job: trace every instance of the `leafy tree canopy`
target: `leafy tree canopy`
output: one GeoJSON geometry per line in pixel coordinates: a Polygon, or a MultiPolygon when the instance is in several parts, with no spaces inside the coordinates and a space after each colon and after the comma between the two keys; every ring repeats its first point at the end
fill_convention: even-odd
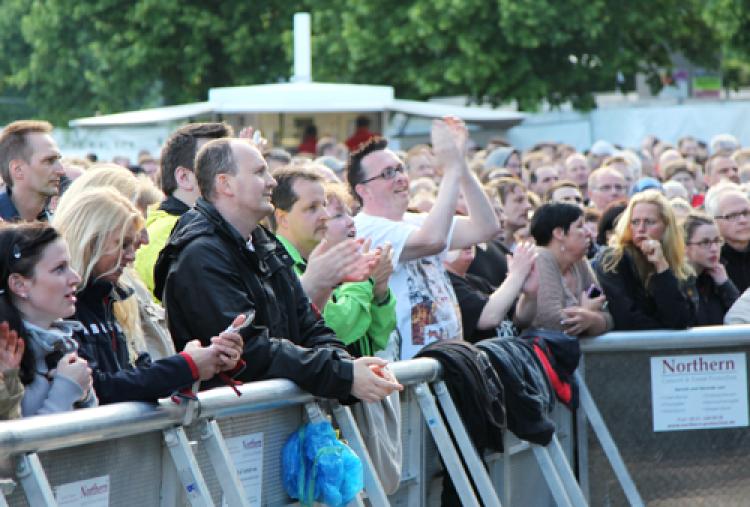
{"type": "Polygon", "coordinates": [[[635,73],[645,73],[658,88],[660,70],[671,67],[672,55],[679,52],[697,64],[724,72],[727,85],[750,83],[750,0],[428,0],[361,2],[338,0],[274,0],[206,2],[195,0],[34,0],[0,0],[0,96],[21,96],[44,117],[60,123],[77,116],[204,100],[210,87],[274,82],[288,78],[291,72],[291,28],[293,12],[307,11],[313,14],[313,73],[317,81],[387,84],[394,86],[399,97],[424,98],[436,95],[463,95],[496,103],[514,99],[527,110],[545,100],[554,105],[569,101],[582,108],[593,107],[592,92],[633,87],[635,73]]]}

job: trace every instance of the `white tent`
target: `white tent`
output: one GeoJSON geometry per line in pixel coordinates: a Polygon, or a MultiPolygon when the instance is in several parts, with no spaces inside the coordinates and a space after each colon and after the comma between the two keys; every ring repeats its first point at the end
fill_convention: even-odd
{"type": "Polygon", "coordinates": [[[470,123],[491,125],[496,128],[507,129],[521,122],[525,115],[515,111],[395,99],[393,87],[385,86],[307,82],[287,83],[215,88],[209,91],[207,102],[202,102],[75,119],[70,122],[70,127],[117,127],[143,125],[177,121],[206,116],[212,117],[247,114],[350,113],[402,113],[406,115],[430,118],[455,115],[470,123]]]}

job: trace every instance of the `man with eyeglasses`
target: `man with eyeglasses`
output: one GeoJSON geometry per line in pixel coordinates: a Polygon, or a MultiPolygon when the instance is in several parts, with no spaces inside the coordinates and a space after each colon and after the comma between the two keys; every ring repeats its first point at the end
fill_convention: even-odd
{"type": "Polygon", "coordinates": [[[724,181],[710,189],[706,196],[705,204],[706,210],[716,221],[725,243],[721,251],[721,262],[725,266],[729,277],[741,293],[750,286],[750,200],[738,185],[728,181],[724,181]]]}
{"type": "Polygon", "coordinates": [[[628,190],[626,181],[622,174],[613,167],[602,167],[590,173],[588,185],[589,195],[591,203],[598,211],[603,212],[610,203],[626,197],[628,190]]]}
{"type": "Polygon", "coordinates": [[[400,339],[392,340],[389,348],[392,356],[402,359],[411,359],[423,346],[440,339],[462,339],[463,335],[458,304],[442,260],[447,248],[459,249],[489,240],[497,234],[499,226],[494,210],[476,178],[466,164],[467,128],[462,122],[454,117],[433,122],[431,137],[437,164],[443,175],[435,203],[428,214],[407,213],[409,197],[409,180],[402,161],[389,149],[384,139],[373,139],[351,155],[347,169],[349,188],[362,205],[361,211],[354,219],[360,235],[371,238],[373,248],[390,241],[393,251],[394,271],[389,284],[396,298],[397,323],[400,339]],[[453,217],[459,192],[463,193],[468,209],[468,217],[453,217]]]}

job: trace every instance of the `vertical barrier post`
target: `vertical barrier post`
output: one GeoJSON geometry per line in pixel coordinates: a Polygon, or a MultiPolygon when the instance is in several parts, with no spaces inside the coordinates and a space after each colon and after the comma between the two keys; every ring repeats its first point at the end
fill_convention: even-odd
{"type": "Polygon", "coordinates": [[[546,447],[535,444],[531,446],[533,452],[557,505],[561,507],[573,507],[565,488],[546,447]]]}
{"type": "Polygon", "coordinates": [[[28,453],[19,457],[17,465],[17,476],[22,485],[30,505],[34,506],[55,507],[57,504],[52,490],[38,456],[36,453],[28,453]]]}
{"type": "Polygon", "coordinates": [[[9,507],[6,499],[6,495],[11,495],[15,489],[16,485],[15,481],[11,479],[0,479],[0,507],[9,507]]]}
{"type": "Polygon", "coordinates": [[[501,503],[493,486],[492,482],[482,461],[468,434],[447,388],[443,381],[438,381],[433,384],[434,391],[446,417],[449,426],[458,445],[459,449],[470,472],[484,505],[488,507],[501,507],[501,503]]]}
{"type": "Polygon", "coordinates": [[[162,447],[161,470],[160,507],[176,507],[179,505],[184,505],[184,496],[182,496],[182,488],[178,486],[180,484],[180,480],[170,454],[168,447],[166,445],[162,447]]]}
{"type": "Polygon", "coordinates": [[[415,385],[415,392],[426,423],[429,428],[458,494],[464,506],[471,507],[479,507],[479,503],[468,478],[446,427],[441,417],[436,403],[426,382],[415,385]]]}
{"type": "Polygon", "coordinates": [[[200,421],[200,434],[210,460],[215,471],[228,505],[242,507],[250,507],[236,469],[221,432],[217,421],[212,419],[200,421]]]}
{"type": "Polygon", "coordinates": [[[577,506],[587,506],[588,504],[578,483],[567,459],[557,436],[553,433],[552,441],[547,446],[551,458],[560,476],[568,496],[573,504],[577,506]]]}
{"type": "Polygon", "coordinates": [[[364,479],[365,489],[370,500],[371,504],[386,507],[390,504],[379,477],[370,456],[352,413],[348,407],[341,406],[338,402],[332,402],[332,408],[333,414],[345,438],[362,461],[364,466],[364,479]]]}
{"type": "MultiPolygon", "coordinates": [[[[588,432],[586,423],[587,419],[582,404],[579,403],[576,413],[575,425],[577,446],[578,454],[577,453],[578,475],[579,484],[587,500],[590,499],[589,471],[588,448],[588,432]]],[[[581,355],[577,371],[583,379],[585,375],[585,355],[581,355]]]]}
{"type": "Polygon", "coordinates": [[[194,455],[191,449],[183,427],[180,426],[164,430],[164,438],[173,460],[179,477],[190,503],[194,507],[215,507],[209,492],[208,487],[201,473],[194,455]]]}
{"type": "Polygon", "coordinates": [[[584,380],[577,370],[574,374],[575,380],[579,385],[580,403],[596,435],[631,506],[639,507],[645,505],[631,477],[614,441],[592,397],[584,380]]]}

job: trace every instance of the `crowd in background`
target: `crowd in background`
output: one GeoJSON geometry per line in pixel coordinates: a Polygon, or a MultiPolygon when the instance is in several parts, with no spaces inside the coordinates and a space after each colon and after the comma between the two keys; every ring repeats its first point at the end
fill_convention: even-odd
{"type": "Polygon", "coordinates": [[[433,121],[430,143],[394,151],[360,118],[352,136],[342,142],[308,127],[295,153],[270,145],[250,127],[238,133],[223,123],[189,124],[174,131],[157,158],[144,151],[133,166],[124,156],[109,162],[63,158],[46,122],[18,121],[0,132],[0,171],[4,184],[0,204],[0,302],[0,417],[15,418],[129,400],[190,399],[195,389],[269,378],[288,378],[314,394],[346,401],[376,401],[402,388],[386,367],[389,360],[410,359],[433,341],[513,337],[530,328],[553,330],[579,337],[597,336],[610,330],[681,329],[694,326],[750,322],[750,153],[729,133],[704,141],[685,136],[674,144],[648,136],[639,147],[619,147],[601,139],[583,153],[564,143],[546,142],[520,151],[498,137],[481,148],[469,138],[467,127],[456,117],[433,121]]]}

